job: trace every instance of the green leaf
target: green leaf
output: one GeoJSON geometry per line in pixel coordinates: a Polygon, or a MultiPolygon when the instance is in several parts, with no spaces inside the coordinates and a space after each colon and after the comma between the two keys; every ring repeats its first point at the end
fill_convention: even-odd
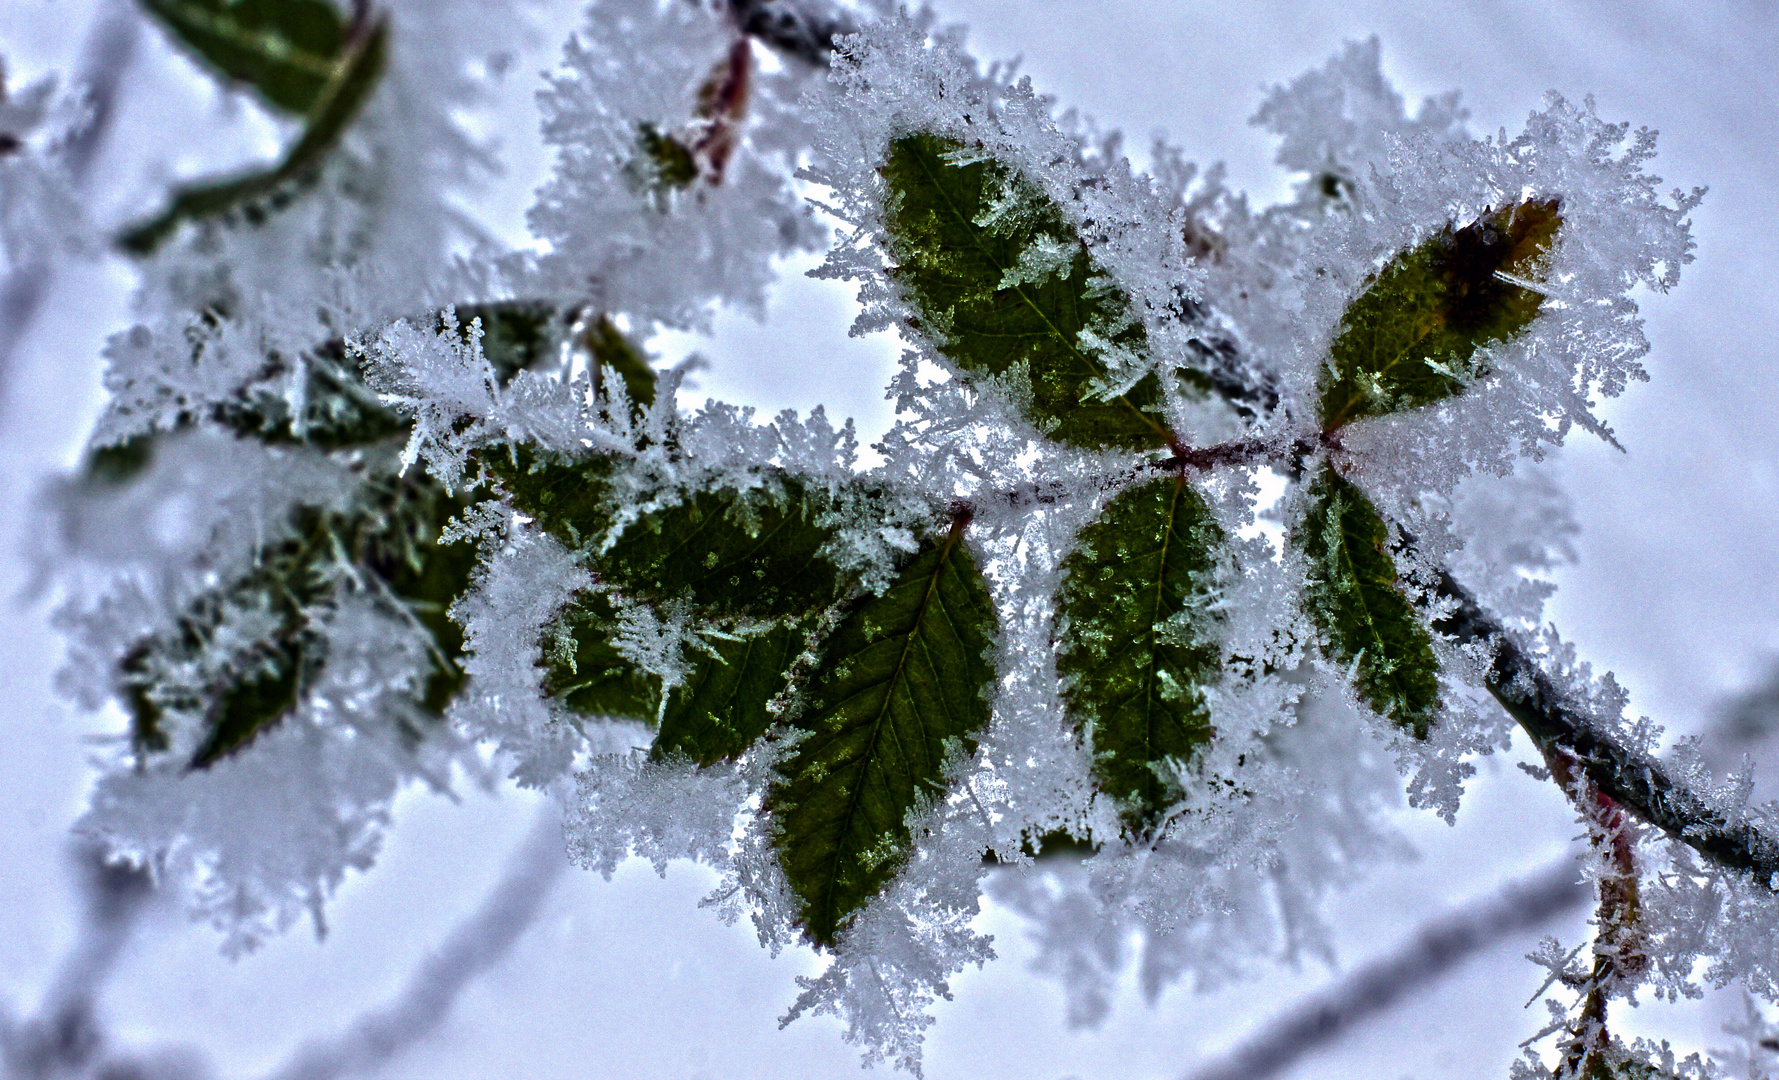
{"type": "Polygon", "coordinates": [[[1380,514],[1361,491],[1324,463],[1306,490],[1307,509],[1290,536],[1309,562],[1304,594],[1305,610],[1322,634],[1324,650],[1337,661],[1352,666],[1355,690],[1373,709],[1425,739],[1439,705],[1439,670],[1429,628],[1399,587],[1395,563],[1387,548],[1388,530],[1380,514]]]}
{"type": "Polygon", "coordinates": [[[609,458],[572,460],[540,456],[527,449],[487,457],[486,468],[499,478],[518,508],[572,550],[583,551],[600,579],[627,595],[656,601],[687,596],[703,615],[716,618],[771,619],[802,615],[838,600],[846,584],[835,566],[822,553],[834,530],[824,520],[829,501],[786,473],[766,473],[759,487],[744,490],[730,487],[684,494],[680,504],[646,513],[625,527],[608,550],[597,549],[617,518],[609,491],[609,458]]]}
{"type": "Polygon", "coordinates": [[[864,596],[835,629],[816,668],[800,683],[802,707],[791,723],[806,733],[765,798],[765,808],[774,821],[775,841],[788,882],[803,902],[799,919],[812,941],[831,947],[853,914],[895,876],[908,856],[912,843],[905,817],[924,799],[942,796],[946,765],[973,752],[991,713],[986,691],[995,676],[988,654],[997,622],[987,587],[956,528],[948,536],[926,543],[881,596],[864,596]]]}
{"type": "Polygon", "coordinates": [[[633,719],[653,723],[662,704],[660,679],[635,665],[611,644],[617,630],[618,616],[608,597],[598,592],[579,594],[559,620],[557,638],[545,655],[545,693],[586,716],[633,719]]]}
{"type": "Polygon", "coordinates": [[[338,10],[325,0],[142,0],[143,6],[204,63],[226,79],[250,84],[270,106],[300,116],[311,111],[335,72],[345,32],[338,10]]]}
{"type": "Polygon", "coordinates": [[[787,687],[789,668],[806,646],[814,626],[813,618],[797,622],[780,622],[738,641],[711,641],[717,655],[696,657],[692,676],[669,694],[651,756],[658,760],[677,752],[704,766],[739,756],[767,731],[777,717],[768,707],[787,687]]]}
{"type": "Polygon", "coordinates": [[[170,206],[155,218],[126,232],[118,241],[125,250],[136,255],[149,255],[185,221],[197,221],[235,213],[256,226],[296,196],[297,190],[313,181],[320,167],[375,88],[386,63],[388,35],[387,19],[380,19],[350,41],[328,81],[309,110],[303,134],[277,166],[224,180],[201,183],[177,190],[170,206]]]}
{"type": "MultiPolygon", "coordinates": [[[[889,189],[885,216],[894,277],[915,304],[921,330],[964,374],[1008,380],[1028,420],[1057,440],[1092,448],[1150,449],[1169,445],[1172,439],[1162,416],[1162,387],[1153,372],[1120,394],[1102,398],[1095,386],[1108,372],[1107,348],[1082,336],[1088,330],[1120,351],[1147,352],[1146,330],[1131,314],[1129,297],[1097,266],[1073,227],[1033,184],[1005,165],[980,158],[957,141],[929,134],[911,134],[894,140],[882,170],[889,189]],[[1029,395],[1019,384],[1029,379],[1029,395]]],[[[1202,376],[1181,372],[1202,387],[1202,376]]]]}
{"type": "Polygon", "coordinates": [[[596,561],[596,572],[630,595],[664,599],[686,595],[701,612],[714,617],[773,618],[802,615],[838,600],[843,585],[839,571],[822,553],[834,531],[822,518],[827,502],[793,477],[777,473],[760,488],[745,491],[731,488],[697,492],[676,506],[645,515],[625,529],[615,544],[596,561]]]}
{"type": "Polygon", "coordinates": [[[536,520],[539,525],[574,551],[600,541],[616,520],[617,507],[612,500],[610,477],[614,462],[610,457],[601,455],[578,458],[542,451],[525,444],[513,444],[484,451],[480,459],[484,470],[497,481],[519,511],[536,520]]]}
{"type": "Polygon", "coordinates": [[[1203,689],[1221,673],[1216,574],[1224,536],[1199,494],[1180,475],[1137,484],[1120,493],[1078,536],[1076,548],[1064,562],[1064,579],[1058,596],[1061,631],[1057,655],[1058,674],[1065,680],[1063,696],[1076,729],[1090,735],[1099,787],[1118,801],[1126,828],[1137,833],[1153,827],[1181,793],[1156,770],[1171,758],[1185,763],[1214,736],[1203,689]]]}
{"type": "Polygon", "coordinates": [[[1562,222],[1558,201],[1526,202],[1485,214],[1463,229],[1449,226],[1413,249],[1401,253],[1371,279],[1345,312],[1321,376],[1320,409],[1324,430],[1331,431],[1360,418],[1419,407],[1456,394],[1479,375],[1475,354],[1483,344],[1507,340],[1526,328],[1538,314],[1543,298],[1539,292],[1516,283],[1539,273],[1562,222]]]}

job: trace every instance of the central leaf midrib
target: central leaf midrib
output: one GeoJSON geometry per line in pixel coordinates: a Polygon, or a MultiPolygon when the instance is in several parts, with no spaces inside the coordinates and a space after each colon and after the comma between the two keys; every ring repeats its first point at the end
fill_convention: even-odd
{"type": "MultiPolygon", "coordinates": [[[[1147,636],[1148,660],[1146,665],[1143,703],[1145,727],[1145,757],[1148,762],[1155,762],[1155,725],[1154,688],[1158,660],[1156,643],[1157,631],[1164,600],[1164,587],[1167,574],[1167,559],[1173,537],[1173,525],[1184,483],[1183,476],[1174,479],[1175,487],[1168,502],[1156,575],[1155,600],[1147,636]]],[[[1151,769],[1151,777],[1144,782],[1152,804],[1160,778],[1154,777],[1151,769]]]]}
{"type": "Polygon", "coordinates": [[[328,78],[333,74],[337,61],[311,52],[294,44],[282,34],[274,30],[252,30],[230,15],[210,11],[186,0],[162,0],[173,17],[196,25],[237,47],[275,63],[286,63],[309,74],[328,78]],[[268,42],[282,43],[275,50],[265,47],[268,42]]]}
{"type": "MultiPolygon", "coordinates": [[[[1002,266],[988,247],[979,239],[974,221],[963,214],[939,177],[928,164],[924,154],[916,153],[916,157],[942,199],[958,221],[962,223],[965,232],[988,263],[1004,275],[1011,268],[1002,266]]],[[[1031,298],[1023,283],[1012,286],[1012,290],[1049,330],[1051,335],[1096,378],[1103,378],[1106,374],[1060,330],[1031,298]]],[[[1113,399],[1116,404],[1123,405],[1144,424],[1163,437],[1163,441],[1172,441],[1172,435],[1129,401],[1124,394],[1113,399]]]]}
{"type": "MultiPolygon", "coordinates": [[[[1356,583],[1357,601],[1370,632],[1369,636],[1380,661],[1387,664],[1388,660],[1384,647],[1385,643],[1367,600],[1365,579],[1361,575],[1352,555],[1352,536],[1348,529],[1346,509],[1352,505],[1350,501],[1346,501],[1338,515],[1341,544],[1341,556],[1352,580],[1356,583]]],[[[1407,706],[1407,698],[1405,688],[1393,671],[1384,675],[1395,688],[1395,700],[1407,706]]]]}
{"type": "Polygon", "coordinates": [[[884,721],[888,714],[915,638],[918,634],[937,589],[939,579],[960,536],[955,528],[947,537],[939,551],[935,566],[903,643],[895,666],[886,681],[883,701],[871,723],[871,732],[863,752],[860,756],[858,780],[848,798],[848,804],[841,818],[834,851],[825,883],[823,906],[824,921],[837,933],[833,917],[840,862],[862,795],[884,721]]]}

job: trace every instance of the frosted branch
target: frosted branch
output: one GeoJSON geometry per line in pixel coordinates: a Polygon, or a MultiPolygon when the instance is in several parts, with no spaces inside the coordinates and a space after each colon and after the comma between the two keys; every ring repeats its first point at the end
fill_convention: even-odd
{"type": "Polygon", "coordinates": [[[1600,792],[1720,866],[1747,872],[1769,888],[1779,887],[1779,840],[1757,821],[1736,818],[1693,790],[1663,763],[1624,742],[1570,697],[1508,629],[1482,608],[1473,595],[1447,573],[1441,573],[1438,598],[1457,604],[1451,614],[1435,625],[1461,645],[1480,645],[1489,657],[1486,679],[1488,689],[1545,753],[1562,746],[1578,757],[1588,778],[1600,792]]]}

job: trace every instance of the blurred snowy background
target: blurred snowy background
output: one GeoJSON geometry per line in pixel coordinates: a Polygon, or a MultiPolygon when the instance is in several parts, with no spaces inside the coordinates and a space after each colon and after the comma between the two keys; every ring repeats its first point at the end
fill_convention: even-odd
{"type": "MultiPolygon", "coordinates": [[[[776,1022],[819,959],[804,949],[769,958],[746,926],[727,927],[697,905],[715,876],[682,864],[662,878],[633,860],[608,883],[564,864],[541,798],[462,785],[457,802],[415,790],[396,803],[394,829],[374,871],[350,878],[330,908],[325,942],[300,929],[237,962],[219,956],[216,936],[149,898],[129,876],[95,874],[73,851],[68,830],[87,796],[89,742],[121,729],[121,714],[83,715],[53,693],[60,646],[43,605],[28,598],[34,493],[44,479],[74,464],[98,404],[102,338],[128,324],[129,264],[50,257],[31,282],[41,299],[0,312],[0,587],[7,632],[0,664],[0,1021],[21,1075],[53,1075],[56,1060],[138,1060],[140,1076],[667,1078],[848,1077],[858,1062],[830,1018],[776,1022]]],[[[1213,4],[1187,0],[944,0],[941,18],[966,23],[980,57],[1021,56],[1038,89],[1124,133],[1133,152],[1161,129],[1202,163],[1227,161],[1232,184],[1263,205],[1288,190],[1267,135],[1245,124],[1267,88],[1320,64],[1347,40],[1380,35],[1384,70],[1408,100],[1461,88],[1474,132],[1516,131],[1546,89],[1595,97],[1601,116],[1661,132],[1656,170],[1670,186],[1711,186],[1694,222],[1699,257],[1670,296],[1644,296],[1652,380],[1602,410],[1629,452],[1577,440],[1550,471],[1576,502],[1578,563],[1563,570],[1550,616],[1590,662],[1616,672],[1641,712],[1677,735],[1707,732],[1730,752],[1756,746],[1779,701],[1759,696],[1779,652],[1779,367],[1772,342],[1779,323],[1779,20],[1767,3],[1582,0],[1421,5],[1354,2],[1213,4]]],[[[1283,1011],[1411,943],[1422,924],[1539,874],[1569,853],[1576,828],[1557,791],[1513,769],[1520,748],[1483,763],[1455,828],[1403,809],[1398,823],[1415,856],[1346,895],[1333,913],[1339,946],[1333,967],[1311,960],[1205,997],[1172,986],[1151,1005],[1127,967],[1099,1026],[1071,1028],[1062,986],[1031,971],[1033,926],[991,901],[980,920],[1001,958],[957,978],[928,1038],[925,1072],[934,1080],[1161,1078],[1208,1073],[1283,1011]]],[[[87,177],[88,212],[107,222],[137,216],[169,179],[269,153],[279,133],[240,101],[216,91],[147,24],[118,38],[119,0],[3,0],[0,39],[9,88],[48,72],[116,75],[119,113],[87,177]],[[99,47],[113,48],[98,73],[86,70],[99,47]]],[[[1523,1008],[1540,976],[1522,957],[1544,933],[1581,941],[1586,904],[1522,927],[1277,1073],[1286,1076],[1499,1078],[1544,1014],[1523,1008]]],[[[890,423],[881,393],[898,346],[845,335],[854,305],[846,288],[800,276],[816,260],[785,266],[765,325],[723,314],[712,336],[659,338],[656,350],[708,356],[696,396],[854,416],[867,439],[890,423]]],[[[580,11],[568,1],[544,6],[531,49],[513,62],[501,110],[475,119],[504,143],[507,181],[471,209],[492,231],[523,243],[522,213],[546,166],[531,95],[580,11]]],[[[1744,1007],[1733,989],[1698,1002],[1618,1010],[1615,1028],[1696,1049],[1728,1043],[1719,1030],[1744,1007]]]]}

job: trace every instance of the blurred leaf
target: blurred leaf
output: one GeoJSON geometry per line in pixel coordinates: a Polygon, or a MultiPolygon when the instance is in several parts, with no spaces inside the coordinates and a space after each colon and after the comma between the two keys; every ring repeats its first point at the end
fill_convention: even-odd
{"type": "Polygon", "coordinates": [[[764,801],[774,823],[775,841],[788,882],[802,900],[800,920],[813,942],[832,947],[851,916],[897,874],[912,847],[906,816],[925,800],[943,797],[946,766],[972,754],[991,713],[986,691],[995,678],[989,654],[996,618],[987,587],[958,529],[924,545],[884,594],[860,599],[828,639],[820,662],[800,685],[801,710],[791,722],[806,734],[764,801]]]}
{"type": "Polygon", "coordinates": [[[170,206],[155,218],[126,232],[118,241],[125,250],[136,255],[149,255],[185,221],[196,221],[236,213],[255,226],[295,197],[299,188],[312,182],[324,161],[374,90],[386,62],[388,31],[386,19],[380,19],[347,44],[344,54],[308,113],[303,134],[278,165],[270,169],[255,170],[232,179],[201,183],[177,190],[170,206]]]}
{"type": "Polygon", "coordinates": [[[389,473],[370,478],[350,513],[299,507],[292,513],[293,536],[267,545],[245,575],[192,601],[173,630],[138,641],[119,663],[119,692],[130,712],[132,746],[140,759],[171,748],[169,723],[197,723],[202,733],[190,767],[204,768],[250,744],[260,733],[282,722],[301,702],[305,689],[326,666],[323,637],[311,620],[334,605],[342,590],[369,589],[400,605],[435,640],[434,665],[418,704],[425,715],[440,717],[462,683],[462,631],[447,615],[448,605],[468,588],[476,559],[472,544],[441,545],[438,540],[442,527],[463,505],[417,469],[402,478],[389,473]]]}
{"type": "Polygon", "coordinates": [[[1415,408],[1456,394],[1483,372],[1475,368],[1475,352],[1486,343],[1507,340],[1526,328],[1538,314],[1543,296],[1518,283],[1538,274],[1562,222],[1557,200],[1521,203],[1483,216],[1464,228],[1447,227],[1418,246],[1400,254],[1372,278],[1344,314],[1321,378],[1320,412],[1324,430],[1332,431],[1359,418],[1415,408]]]}
{"type": "MultiPolygon", "coordinates": [[[[897,264],[890,274],[908,294],[919,316],[919,329],[966,375],[1029,379],[1029,396],[1017,384],[1012,395],[1034,425],[1060,441],[1091,448],[1149,449],[1169,445],[1160,381],[1152,372],[1121,393],[1101,397],[1096,385],[1108,374],[1108,348],[1139,355],[1149,349],[1145,329],[1131,314],[1129,297],[1097,266],[1072,225],[1034,185],[1005,165],[975,156],[960,142],[929,134],[911,134],[894,140],[882,171],[889,189],[885,213],[889,250],[897,264]]],[[[1198,388],[1206,385],[1202,375],[1181,371],[1198,388]]]]}
{"type": "Polygon", "coordinates": [[[562,319],[556,306],[546,301],[503,301],[483,304],[458,305],[454,309],[460,333],[467,343],[470,326],[479,318],[483,334],[482,348],[500,383],[505,385],[520,371],[539,367],[555,359],[554,351],[562,339],[554,325],[562,319]]]}
{"type": "Polygon", "coordinates": [[[1389,533],[1382,517],[1360,490],[1323,464],[1306,490],[1306,511],[1290,535],[1309,565],[1304,594],[1305,609],[1323,636],[1323,647],[1331,658],[1352,668],[1355,690],[1363,701],[1421,739],[1426,737],[1439,706],[1439,670],[1429,628],[1398,586],[1395,562],[1386,548],[1389,533]]]}
{"type": "Polygon", "coordinates": [[[341,342],[337,339],[322,344],[302,360],[272,354],[268,356],[263,378],[233,398],[213,403],[208,419],[238,434],[273,445],[300,444],[327,451],[364,448],[406,437],[410,423],[365,385],[354,363],[346,356],[341,342]],[[288,390],[290,371],[294,363],[302,364],[302,394],[293,396],[288,390]]]}
{"type": "Polygon", "coordinates": [[[195,752],[189,764],[195,769],[206,768],[244,747],[263,731],[279,723],[298,707],[305,678],[315,659],[303,643],[293,637],[276,640],[260,659],[262,665],[237,681],[222,686],[208,720],[209,734],[195,752]]]}
{"type": "Polygon", "coordinates": [[[1122,491],[1078,536],[1076,548],[1065,561],[1059,604],[1058,674],[1065,680],[1063,695],[1075,727],[1091,737],[1094,773],[1101,790],[1118,800],[1126,827],[1137,833],[1155,825],[1181,793],[1156,770],[1170,758],[1185,763],[1215,735],[1202,688],[1217,679],[1221,669],[1215,573],[1224,537],[1199,494],[1179,474],[1139,484],[1122,491]]]}
{"type": "Polygon", "coordinates": [[[224,78],[252,86],[267,103],[276,108],[299,116],[311,112],[337,68],[346,30],[336,8],[325,0],[141,0],[143,7],[201,60],[224,78]]]}
{"type": "Polygon", "coordinates": [[[654,404],[656,393],[656,375],[642,350],[621,332],[608,316],[602,314],[589,325],[583,335],[582,344],[592,359],[596,390],[601,384],[604,369],[610,368],[622,378],[627,395],[634,406],[645,409],[654,404]]]}

